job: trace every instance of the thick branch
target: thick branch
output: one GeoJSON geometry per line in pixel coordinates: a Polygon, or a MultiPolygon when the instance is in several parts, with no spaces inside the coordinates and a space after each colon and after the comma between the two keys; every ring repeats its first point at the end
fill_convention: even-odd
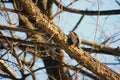
{"type": "Polygon", "coordinates": [[[54,33],[53,39],[56,43],[60,45],[64,50],[78,62],[94,73],[102,79],[105,80],[119,80],[120,78],[120,77],[117,73],[110,69],[105,65],[102,64],[95,59],[93,58],[86,52],[81,49],[78,49],[78,48],[74,46],[69,44],[68,39],[68,37],[61,31],[59,27],[54,24],[54,23],[49,21],[45,16],[45,15],[42,14],[39,9],[35,6],[31,0],[18,0],[21,5],[23,8],[23,10],[29,17],[30,18],[34,21],[35,21],[35,26],[36,24],[39,28],[43,28],[42,29],[48,36],[52,36],[54,33]]]}
{"type": "MultiPolygon", "coordinates": [[[[109,55],[120,56],[120,49],[117,49],[117,48],[113,48],[106,46],[102,44],[98,44],[94,42],[91,42],[86,40],[84,40],[83,39],[81,40],[82,41],[82,44],[85,44],[88,45],[94,48],[94,49],[92,49],[93,50],[93,52],[96,52],[97,53],[109,54],[109,55]]],[[[26,32],[26,33],[36,33],[41,35],[42,33],[40,32],[40,30],[37,29],[37,30],[32,30],[32,29],[25,29],[25,28],[16,28],[12,26],[9,26],[9,27],[4,25],[0,25],[0,29],[5,30],[7,29],[7,30],[12,30],[12,31],[20,31],[20,32],[26,32]]],[[[83,48],[85,51],[88,51],[88,52],[91,51],[91,48],[83,48]]],[[[14,41],[14,38],[9,40],[10,40],[14,41]]],[[[22,42],[20,41],[21,43],[23,42],[24,43],[24,40],[22,42]]],[[[19,42],[19,40],[17,40],[19,42]]],[[[9,39],[9,38],[8,39],[9,39]]],[[[15,41],[16,41],[16,40],[15,41]]],[[[33,43],[32,43],[33,44],[33,43]]],[[[55,46],[56,47],[56,46],[55,46]]]]}

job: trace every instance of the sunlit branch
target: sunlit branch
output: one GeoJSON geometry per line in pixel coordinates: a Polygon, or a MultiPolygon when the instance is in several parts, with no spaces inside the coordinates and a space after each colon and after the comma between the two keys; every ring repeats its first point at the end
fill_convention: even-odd
{"type": "Polygon", "coordinates": [[[6,62],[2,60],[0,60],[0,68],[1,66],[0,70],[2,70],[4,72],[9,74],[12,78],[16,79],[17,77],[15,73],[13,72],[12,68],[10,68],[8,64],[4,63],[6,62]]]}
{"type": "Polygon", "coordinates": [[[118,56],[120,56],[120,55],[119,52],[120,54],[120,49],[114,48],[109,47],[102,44],[98,44],[94,42],[91,42],[86,40],[82,40],[82,44],[85,44],[90,46],[94,48],[105,52],[110,53],[114,55],[115,54],[118,56]]]}
{"type": "MultiPolygon", "coordinates": [[[[80,48],[81,49],[79,49],[75,47],[70,45],[67,40],[68,40],[68,38],[60,29],[60,28],[53,23],[48,20],[40,11],[34,4],[31,0],[25,0],[27,1],[22,0],[18,0],[21,5],[22,6],[24,11],[26,11],[27,14],[29,18],[35,21],[36,21],[35,24],[36,26],[39,25],[38,27],[42,28],[43,31],[47,31],[45,33],[49,36],[53,35],[54,34],[56,35],[53,38],[53,40],[57,43],[62,47],[64,48],[64,50],[78,62],[91,71],[98,76],[102,78],[101,79],[111,80],[116,79],[120,79],[119,73],[118,75],[115,71],[114,71],[110,69],[105,65],[101,64],[99,61],[94,58],[90,57],[92,56],[90,55],[86,52],[80,48]],[[111,76],[111,77],[108,76],[112,75],[111,76]]],[[[101,48],[105,46],[100,46],[101,48]]]]}
{"type": "MultiPolygon", "coordinates": [[[[116,48],[111,48],[102,44],[97,44],[97,43],[94,43],[89,41],[86,41],[86,40],[82,40],[82,43],[86,45],[93,46],[94,45],[94,48],[98,48],[93,50],[93,52],[97,52],[97,53],[103,53],[103,54],[115,55],[115,56],[120,56],[120,54],[119,54],[120,50],[118,49],[117,51],[116,48]],[[102,46],[102,47],[99,46],[102,46]],[[106,48],[104,49],[104,48],[106,48]],[[103,48],[102,48],[103,47],[103,48]]],[[[0,25],[0,29],[6,30],[7,29],[7,30],[20,31],[20,32],[27,32],[27,33],[37,33],[37,34],[41,34],[41,33],[39,33],[39,31],[38,30],[32,30],[32,29],[15,28],[16,27],[10,26],[10,27],[4,25],[0,25]]],[[[92,49],[84,48],[85,50],[90,51],[92,49]]],[[[24,43],[24,40],[21,42],[24,43]]],[[[31,42],[31,41],[28,41],[31,42]]],[[[19,41],[17,40],[19,42],[19,41]]],[[[14,39],[14,38],[13,38],[14,39]]],[[[34,44],[34,43],[33,44],[34,44]]]]}

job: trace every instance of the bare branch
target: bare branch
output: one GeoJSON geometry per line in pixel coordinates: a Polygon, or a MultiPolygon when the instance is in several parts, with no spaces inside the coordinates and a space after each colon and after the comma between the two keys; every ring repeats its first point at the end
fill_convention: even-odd
{"type": "Polygon", "coordinates": [[[85,44],[90,46],[94,48],[104,52],[109,53],[112,55],[120,56],[120,49],[114,48],[109,47],[102,44],[98,44],[94,42],[92,42],[85,40],[81,40],[83,45],[84,44],[85,44]]]}
{"type": "Polygon", "coordinates": [[[84,15],[82,15],[79,20],[75,26],[72,30],[72,31],[76,31],[75,30],[79,25],[80,24],[84,17],[84,15]]]}
{"type": "Polygon", "coordinates": [[[0,36],[0,39],[5,40],[6,39],[10,41],[22,43],[24,46],[24,44],[33,45],[44,46],[49,47],[47,46],[52,47],[54,47],[52,48],[57,47],[59,48],[59,45],[55,44],[42,43],[38,42],[27,41],[13,38],[4,36],[0,36]]]}
{"type": "Polygon", "coordinates": [[[90,52],[92,50],[93,53],[100,54],[104,54],[116,56],[120,56],[120,54],[119,50],[116,49],[118,48],[112,48],[114,51],[110,52],[112,51],[107,51],[94,48],[87,48],[81,47],[82,49],[88,52],[90,52]],[[115,50],[117,52],[114,52],[115,50]]]}
{"type": "Polygon", "coordinates": [[[17,76],[11,68],[2,60],[0,60],[0,69],[4,72],[9,74],[13,79],[17,79],[17,76]]]}
{"type": "Polygon", "coordinates": [[[0,10],[10,12],[16,13],[20,12],[20,11],[8,8],[6,8],[0,7],[0,10]]]}
{"type": "Polygon", "coordinates": [[[116,2],[120,7],[120,2],[116,0],[116,2]]]}
{"type": "Polygon", "coordinates": [[[54,0],[55,4],[60,8],[61,8],[65,11],[67,11],[73,13],[86,15],[90,15],[93,16],[91,15],[95,16],[96,15],[97,17],[99,12],[101,13],[99,15],[119,15],[120,13],[120,9],[115,10],[111,10],[97,11],[89,11],[81,10],[70,8],[64,6],[59,2],[56,0],[54,0]]]}
{"type": "Polygon", "coordinates": [[[31,33],[42,34],[40,31],[41,30],[36,29],[32,29],[20,28],[23,26],[13,27],[15,26],[11,26],[1,25],[0,23],[0,29],[5,30],[20,31],[21,32],[31,33]]]}
{"type": "MultiPolygon", "coordinates": [[[[118,49],[117,51],[117,48],[113,48],[106,46],[102,44],[99,44],[88,41],[84,40],[82,40],[82,44],[85,44],[95,48],[96,48],[98,49],[94,49],[93,52],[98,52],[99,53],[103,52],[103,54],[107,54],[111,55],[120,56],[119,52],[120,54],[120,50],[118,49]],[[93,47],[93,45],[94,45],[94,46],[93,47]],[[101,46],[103,47],[100,47],[101,46]]],[[[10,26],[0,25],[0,29],[6,30],[6,29],[15,31],[19,31],[23,32],[32,33],[43,34],[39,32],[39,30],[26,29],[22,28],[16,28],[12,26],[10,26]]],[[[22,42],[20,41],[20,43],[24,43],[25,44],[27,43],[23,41],[25,41],[24,39],[22,42]]],[[[31,43],[31,40],[29,44],[29,45],[32,44],[32,45],[37,43],[31,43]]],[[[84,47],[85,50],[89,51],[92,49],[85,49],[84,47]]],[[[12,38],[12,42],[13,41],[16,42],[16,40],[14,41],[14,38],[12,38]]],[[[54,45],[54,47],[56,46],[59,47],[57,45],[54,45]]],[[[17,42],[19,42],[19,40],[17,40],[17,42]]],[[[8,39],[9,41],[9,38],[7,38],[8,39]]],[[[49,44],[49,46],[50,46],[50,45],[49,44]]],[[[10,39],[10,40],[11,40],[11,39],[10,39]]]]}
{"type": "Polygon", "coordinates": [[[86,52],[81,49],[79,49],[76,47],[72,45],[70,45],[70,43],[68,41],[68,37],[62,32],[58,26],[57,26],[52,22],[47,19],[47,17],[40,12],[39,8],[37,8],[31,0],[25,0],[27,1],[22,0],[18,0],[22,7],[23,7],[24,11],[27,11],[24,13],[28,14],[29,18],[30,18],[34,21],[36,21],[35,24],[40,26],[37,26],[41,28],[42,28],[43,32],[44,30],[45,32],[49,37],[53,35],[51,34],[55,34],[55,36],[53,36],[53,40],[57,43],[60,44],[61,47],[65,49],[64,50],[78,62],[88,69],[94,73],[98,76],[102,78],[100,79],[112,80],[116,80],[114,79],[118,80],[120,79],[120,75],[119,75],[115,72],[107,67],[107,66],[100,63],[100,62],[93,58],[86,52]]]}

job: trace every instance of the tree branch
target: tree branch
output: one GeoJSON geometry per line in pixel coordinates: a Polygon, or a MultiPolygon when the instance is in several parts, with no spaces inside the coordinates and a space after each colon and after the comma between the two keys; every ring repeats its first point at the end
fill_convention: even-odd
{"type": "Polygon", "coordinates": [[[111,53],[111,55],[113,55],[120,56],[120,49],[114,48],[109,47],[102,44],[98,44],[94,42],[92,42],[85,40],[81,39],[83,40],[81,40],[82,44],[85,44],[90,46],[100,51],[106,52],[107,53],[111,53]]]}
{"type": "Polygon", "coordinates": [[[102,64],[98,61],[90,56],[87,52],[83,51],[81,48],[79,49],[76,47],[72,45],[70,45],[70,43],[68,41],[69,38],[61,31],[59,27],[54,24],[53,22],[48,20],[46,16],[42,14],[38,7],[34,5],[34,3],[30,0],[18,0],[21,5],[23,8],[23,12],[28,15],[30,19],[33,19],[31,20],[35,21],[35,26],[36,24],[39,28],[43,28],[42,29],[49,37],[53,35],[54,33],[55,35],[53,36],[53,40],[63,48],[68,54],[69,55],[73,57],[77,62],[81,64],[88,69],[94,73],[102,79],[105,80],[118,80],[120,79],[120,75],[119,75],[115,72],[107,67],[107,66],[102,64]]]}
{"type": "Polygon", "coordinates": [[[120,53],[118,52],[117,52],[116,47],[113,52],[108,51],[110,52],[107,51],[101,50],[94,48],[87,48],[81,47],[82,49],[88,52],[90,52],[92,49],[92,53],[101,54],[111,55],[116,56],[120,56],[120,53]],[[115,50],[116,52],[116,53],[114,52],[115,50]]]}
{"type": "Polygon", "coordinates": [[[58,7],[64,10],[65,11],[67,11],[73,13],[87,15],[91,15],[95,16],[96,15],[97,17],[99,12],[100,14],[98,15],[119,15],[120,13],[120,9],[115,10],[111,10],[99,11],[91,11],[81,10],[70,8],[67,7],[63,5],[59,2],[56,0],[54,0],[54,2],[56,5],[58,7]]]}
{"type": "Polygon", "coordinates": [[[17,79],[17,76],[14,72],[9,66],[10,65],[8,65],[2,60],[0,60],[0,69],[4,72],[9,74],[13,79],[17,79]]]}
{"type": "MultiPolygon", "coordinates": [[[[92,42],[85,40],[82,39],[81,42],[82,40],[82,44],[88,45],[95,48],[94,50],[93,48],[93,52],[101,53],[106,54],[117,56],[120,56],[120,49],[114,48],[109,47],[102,44],[98,44],[94,42],[92,42]]],[[[33,33],[42,34],[39,29],[34,30],[30,29],[20,28],[16,28],[12,26],[8,26],[10,27],[4,25],[0,25],[0,29],[4,30],[8,29],[7,30],[17,31],[29,33],[33,33]]],[[[92,48],[83,48],[84,50],[89,52],[91,49],[92,48]]],[[[15,42],[17,41],[13,39],[16,39],[14,38],[10,39],[8,38],[6,39],[11,40],[15,42]]],[[[26,44],[28,42],[25,42],[25,40],[19,42],[22,43],[26,44]]],[[[31,41],[30,40],[29,44],[33,44],[35,43],[31,43],[31,41]]],[[[57,45],[53,46],[56,47],[56,46],[59,47],[57,45]]],[[[20,41],[18,40],[17,40],[18,42],[20,41]]],[[[6,38],[5,36],[4,38],[6,38]]],[[[50,45],[49,44],[49,46],[50,46],[50,45]]]]}
{"type": "Polygon", "coordinates": [[[8,8],[6,8],[0,7],[0,10],[10,12],[16,13],[20,12],[20,11],[8,8]]]}
{"type": "Polygon", "coordinates": [[[9,37],[4,36],[0,36],[0,39],[3,40],[8,39],[6,40],[17,42],[24,44],[33,45],[44,46],[49,47],[47,46],[52,47],[54,47],[52,48],[56,47],[60,48],[60,46],[56,44],[52,44],[44,43],[37,42],[29,41],[22,40],[9,37]]]}
{"type": "Polygon", "coordinates": [[[15,26],[11,26],[1,25],[0,23],[0,29],[5,30],[20,31],[21,32],[32,33],[43,34],[39,31],[41,30],[36,29],[32,29],[24,28],[20,28],[23,26],[13,27],[15,26]]]}

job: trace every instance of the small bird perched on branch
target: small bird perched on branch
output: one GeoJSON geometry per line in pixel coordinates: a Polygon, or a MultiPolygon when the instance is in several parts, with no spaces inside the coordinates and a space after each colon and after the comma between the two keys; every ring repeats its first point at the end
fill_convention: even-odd
{"type": "Polygon", "coordinates": [[[70,32],[69,37],[71,40],[72,44],[78,48],[79,48],[80,44],[81,44],[81,40],[79,36],[74,32],[72,32],[74,31],[70,32]]]}

